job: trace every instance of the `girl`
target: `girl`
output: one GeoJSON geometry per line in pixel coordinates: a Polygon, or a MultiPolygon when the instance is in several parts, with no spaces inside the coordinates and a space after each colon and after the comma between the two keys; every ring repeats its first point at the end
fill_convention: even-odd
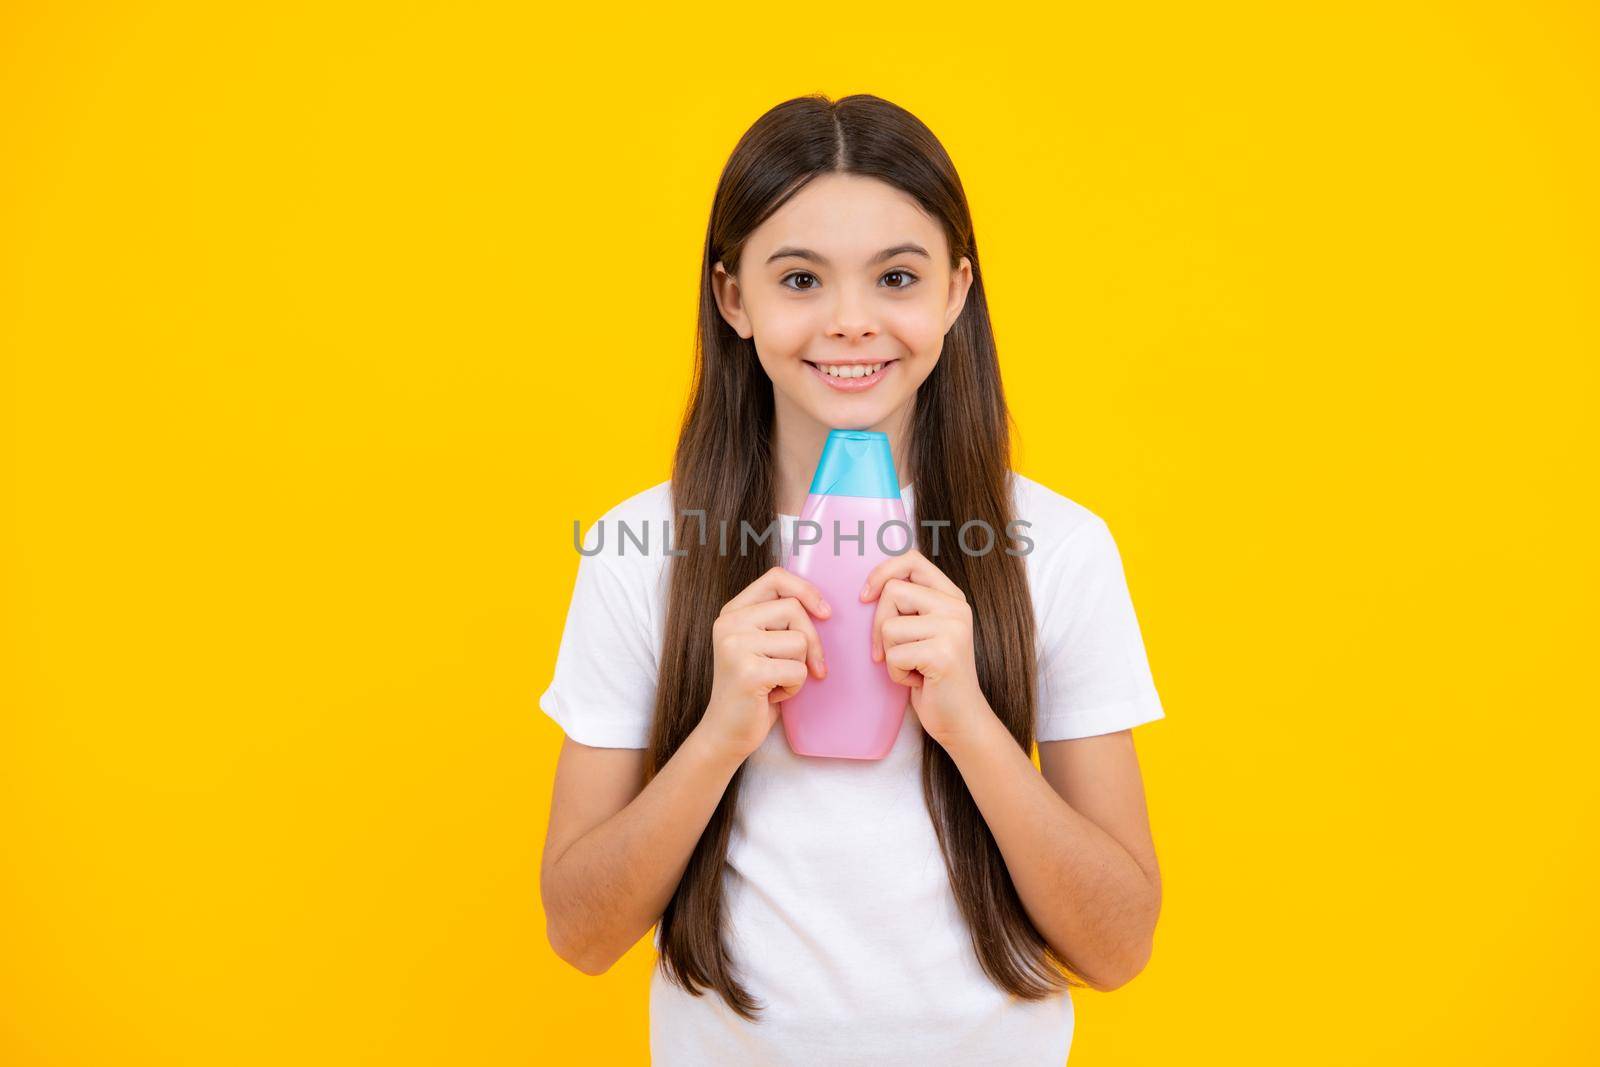
{"type": "Polygon", "coordinates": [[[585,546],[552,681],[539,704],[564,730],[540,881],[553,949],[587,974],[601,974],[655,924],[659,961],[649,989],[650,1047],[657,1065],[698,1064],[1063,1064],[1074,1032],[1070,985],[1112,990],[1138,973],[1150,956],[1161,886],[1130,727],[1163,717],[1118,554],[1106,524],[1090,511],[1010,469],[1008,420],[968,204],[953,165],[933,133],[908,112],[871,94],[780,103],[746,132],[725,166],[714,200],[702,266],[698,366],[670,480],[626,499],[601,517],[598,554],[585,546]],[[860,597],[877,603],[871,653],[908,692],[909,709],[890,755],[878,762],[796,756],[775,724],[782,701],[827,672],[814,623],[832,613],[814,586],[777,565],[784,545],[738,538],[778,525],[788,545],[829,429],[874,429],[888,434],[917,546],[875,567],[860,597]],[[981,518],[1002,543],[985,554],[957,546],[958,529],[981,518]]]}

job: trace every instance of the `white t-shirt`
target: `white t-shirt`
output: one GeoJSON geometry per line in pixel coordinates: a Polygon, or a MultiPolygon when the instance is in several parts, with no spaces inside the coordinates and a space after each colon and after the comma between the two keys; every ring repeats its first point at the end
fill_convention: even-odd
{"type": "MultiPolygon", "coordinates": [[[[649,996],[650,1050],[656,1067],[715,1065],[1061,1065],[1067,1058],[1075,1025],[1068,992],[1038,1001],[1019,1001],[994,984],[981,970],[955,899],[923,796],[920,771],[925,734],[910,704],[892,752],[878,762],[795,756],[778,726],[747,759],[724,871],[729,947],[739,977],[765,1009],[755,1024],[738,1017],[713,990],[693,997],[654,969],[649,996]]],[[[1014,512],[1034,546],[1024,557],[1038,632],[1037,741],[1106,734],[1164,717],[1114,540],[1106,524],[1088,509],[1013,471],[1014,512]]],[[[538,704],[575,741],[597,747],[648,748],[669,573],[662,532],[673,516],[669,481],[625,499],[603,516],[604,550],[581,559],[553,677],[538,704]],[[648,522],[648,551],[637,543],[648,522]]],[[[901,488],[909,520],[915,525],[912,486],[901,488]]],[[[785,515],[780,528],[788,544],[797,517],[785,515]]],[[[585,550],[594,549],[600,533],[592,526],[584,535],[585,550]]],[[[955,529],[940,529],[941,553],[955,529]]]]}

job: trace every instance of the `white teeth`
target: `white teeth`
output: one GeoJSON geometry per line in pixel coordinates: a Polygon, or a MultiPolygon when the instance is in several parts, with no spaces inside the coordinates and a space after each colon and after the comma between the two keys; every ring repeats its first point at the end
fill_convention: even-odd
{"type": "Polygon", "coordinates": [[[821,367],[824,373],[830,376],[838,378],[853,378],[865,376],[877,372],[884,364],[858,365],[831,365],[821,367]]]}

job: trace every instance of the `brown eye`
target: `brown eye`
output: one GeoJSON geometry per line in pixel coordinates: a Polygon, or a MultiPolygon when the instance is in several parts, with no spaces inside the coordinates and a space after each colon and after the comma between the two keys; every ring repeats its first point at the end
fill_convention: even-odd
{"type": "Polygon", "coordinates": [[[896,269],[888,272],[882,277],[887,278],[894,276],[900,276],[911,280],[898,285],[891,285],[890,288],[906,288],[915,282],[916,276],[908,271],[896,269]]]}
{"type": "MultiPolygon", "coordinates": [[[[780,284],[796,278],[805,278],[815,280],[814,276],[807,272],[793,272],[782,279],[780,284]]],[[[807,285],[798,287],[792,286],[785,286],[800,291],[807,291],[816,286],[809,284],[807,285]]]]}

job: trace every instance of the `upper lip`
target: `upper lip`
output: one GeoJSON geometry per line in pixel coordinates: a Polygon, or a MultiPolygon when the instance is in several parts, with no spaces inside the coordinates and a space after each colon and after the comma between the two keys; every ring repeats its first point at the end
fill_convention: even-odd
{"type": "Polygon", "coordinates": [[[814,365],[822,366],[839,365],[837,366],[860,365],[868,366],[893,362],[893,359],[848,359],[844,360],[803,360],[814,365]]]}

